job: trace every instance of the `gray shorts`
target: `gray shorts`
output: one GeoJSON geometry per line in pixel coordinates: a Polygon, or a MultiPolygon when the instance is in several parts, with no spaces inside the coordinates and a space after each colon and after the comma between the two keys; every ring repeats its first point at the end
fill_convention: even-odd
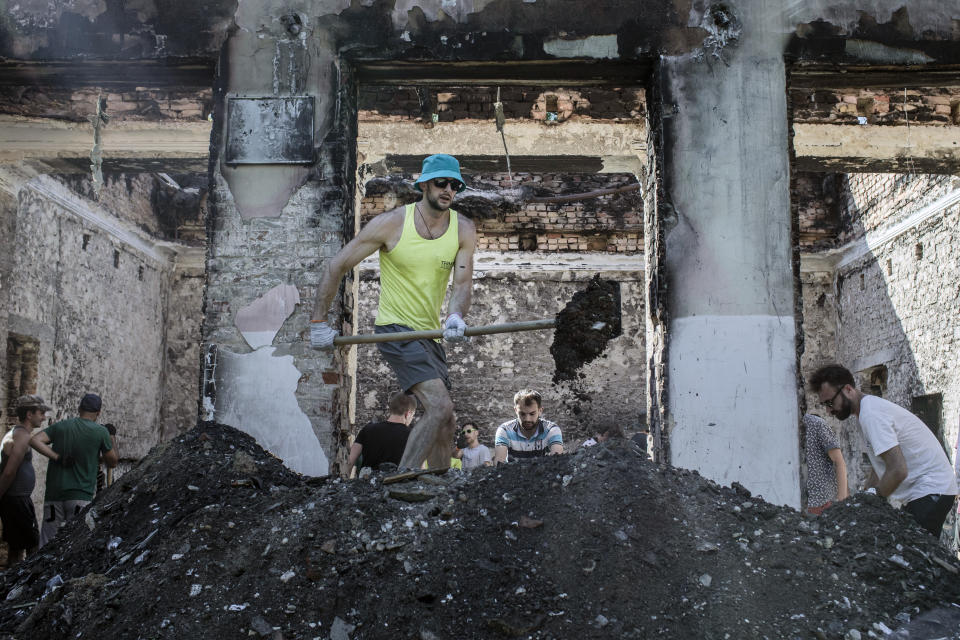
{"type": "Polygon", "coordinates": [[[67,522],[79,514],[82,509],[91,502],[84,500],[68,500],[66,501],[44,501],[43,516],[40,534],[40,547],[42,547],[55,537],[59,529],[67,522]]]}
{"type": "MultiPolygon", "coordinates": [[[[418,383],[434,379],[441,379],[449,391],[450,387],[445,352],[441,343],[430,339],[421,339],[410,341],[377,343],[378,349],[397,377],[402,390],[406,392],[418,383]]],[[[375,334],[391,333],[414,330],[403,325],[391,324],[382,326],[377,325],[374,330],[375,334]]]]}

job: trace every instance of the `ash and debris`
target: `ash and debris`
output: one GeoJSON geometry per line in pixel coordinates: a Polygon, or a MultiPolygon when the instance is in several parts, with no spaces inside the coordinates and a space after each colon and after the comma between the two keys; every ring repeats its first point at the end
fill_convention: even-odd
{"type": "Polygon", "coordinates": [[[621,301],[619,283],[602,279],[594,275],[586,288],[578,291],[557,316],[553,344],[549,347],[555,363],[554,384],[577,380],[581,368],[601,355],[605,351],[608,341],[622,334],[621,311],[621,301]]]}
{"type": "Polygon", "coordinates": [[[911,519],[874,496],[858,495],[816,520],[768,503],[737,486],[724,488],[692,472],[655,465],[622,440],[522,464],[435,476],[385,486],[379,472],[360,480],[308,479],[289,471],[241,431],[206,422],[156,450],[106,491],[50,545],[1,577],[0,638],[310,638],[341,640],[371,638],[807,638],[958,637],[959,564],[911,519]]]}

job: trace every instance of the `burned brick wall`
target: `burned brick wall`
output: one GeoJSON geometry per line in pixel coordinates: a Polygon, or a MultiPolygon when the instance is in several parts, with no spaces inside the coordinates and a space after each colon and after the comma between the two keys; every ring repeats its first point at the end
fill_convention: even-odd
{"type": "Polygon", "coordinates": [[[584,87],[573,89],[566,87],[551,88],[510,86],[499,87],[392,87],[371,85],[360,88],[358,116],[360,120],[393,121],[414,120],[444,122],[453,122],[462,120],[493,119],[498,93],[505,118],[555,122],[561,122],[574,116],[598,120],[622,121],[643,120],[647,116],[643,90],[636,87],[584,87]]]}
{"type": "MultiPolygon", "coordinates": [[[[519,332],[477,337],[462,346],[445,345],[458,422],[476,421],[481,431],[481,441],[491,447],[495,430],[500,423],[513,418],[512,394],[524,387],[535,388],[544,395],[544,416],[562,426],[565,443],[574,444],[612,421],[630,432],[646,427],[643,308],[642,259],[638,258],[637,272],[600,272],[600,276],[620,283],[623,334],[610,342],[602,357],[584,367],[575,388],[553,385],[554,363],[550,350],[552,331],[519,332]]],[[[554,317],[586,283],[593,272],[545,271],[533,274],[490,272],[475,275],[473,301],[467,322],[472,326],[554,317]]],[[[394,376],[373,345],[360,345],[357,356],[357,408],[355,430],[370,421],[382,419],[390,393],[399,390],[394,376]]],[[[363,270],[359,298],[359,332],[372,334],[379,288],[376,270],[363,270]]]]}
{"type": "Polygon", "coordinates": [[[927,124],[960,125],[960,87],[932,87],[920,88],[912,87],[893,90],[870,88],[827,89],[793,88],[790,92],[790,98],[793,105],[795,120],[807,123],[834,124],[843,123],[881,125],[927,124]]]}
{"type": "Polygon", "coordinates": [[[106,108],[111,117],[120,118],[126,121],[147,120],[166,120],[197,121],[204,120],[212,113],[212,90],[191,88],[151,89],[142,87],[128,91],[106,91],[85,87],[77,88],[49,85],[0,85],[0,113],[27,117],[46,118],[77,122],[86,122],[90,114],[95,113],[98,97],[106,100],[106,108]]]}
{"type": "Polygon", "coordinates": [[[844,189],[846,183],[842,174],[797,172],[794,177],[792,202],[797,212],[798,222],[799,246],[804,250],[811,250],[817,247],[833,243],[840,229],[841,215],[846,193],[844,189]]]}
{"type": "MultiPolygon", "coordinates": [[[[495,217],[474,220],[477,226],[477,250],[513,251],[638,253],[643,251],[643,200],[639,190],[562,204],[528,202],[517,211],[507,211],[495,217]]],[[[526,186],[539,195],[563,195],[636,185],[636,177],[629,174],[575,174],[518,172],[511,175],[505,173],[473,175],[468,180],[472,188],[492,191],[526,186]]],[[[365,196],[361,202],[361,224],[366,224],[373,216],[405,203],[404,199],[392,192],[365,196]]]]}

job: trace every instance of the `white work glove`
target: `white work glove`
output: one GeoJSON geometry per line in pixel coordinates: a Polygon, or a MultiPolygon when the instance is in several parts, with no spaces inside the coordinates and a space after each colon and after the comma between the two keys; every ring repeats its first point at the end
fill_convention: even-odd
{"type": "Polygon", "coordinates": [[[459,313],[453,313],[448,316],[444,324],[443,336],[444,340],[454,343],[459,342],[465,342],[469,340],[469,337],[464,335],[466,328],[466,324],[459,313]]]}
{"type": "Polygon", "coordinates": [[[318,349],[331,349],[334,345],[334,339],[338,336],[338,332],[330,328],[327,322],[317,322],[313,321],[310,327],[310,341],[311,347],[318,349]]]}

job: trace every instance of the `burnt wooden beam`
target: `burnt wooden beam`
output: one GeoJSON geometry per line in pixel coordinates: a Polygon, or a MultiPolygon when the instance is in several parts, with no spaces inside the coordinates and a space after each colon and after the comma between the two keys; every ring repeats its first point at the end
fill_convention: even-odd
{"type": "Polygon", "coordinates": [[[33,85],[71,87],[97,87],[114,90],[132,90],[138,87],[161,88],[209,88],[213,86],[215,71],[215,60],[200,58],[179,59],[116,61],[91,60],[34,62],[4,59],[0,60],[0,86],[28,86],[33,85]]]}

